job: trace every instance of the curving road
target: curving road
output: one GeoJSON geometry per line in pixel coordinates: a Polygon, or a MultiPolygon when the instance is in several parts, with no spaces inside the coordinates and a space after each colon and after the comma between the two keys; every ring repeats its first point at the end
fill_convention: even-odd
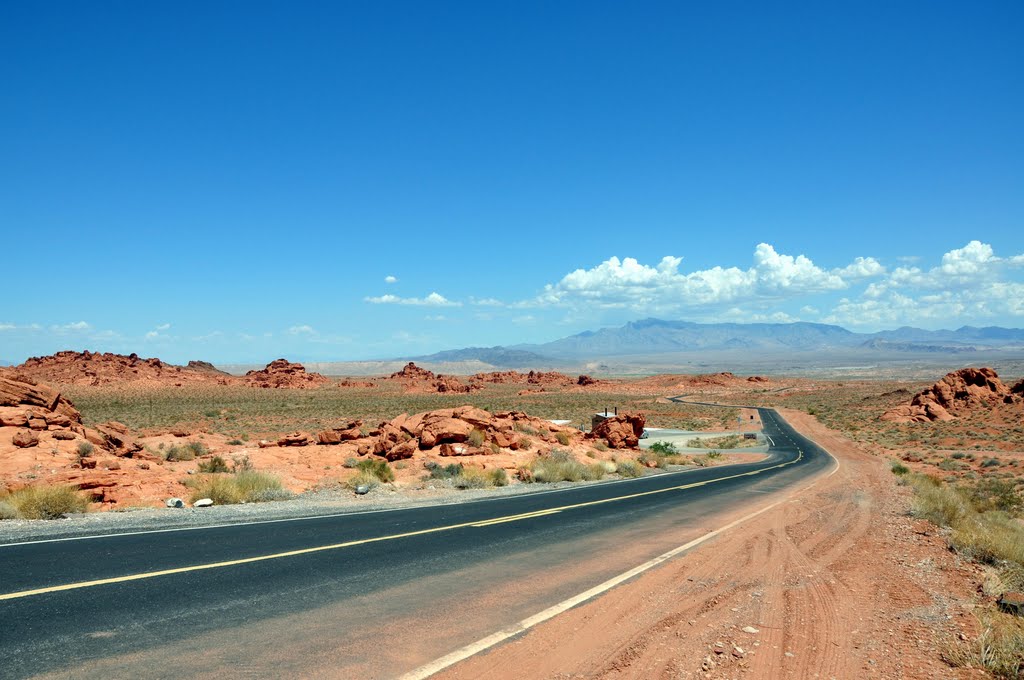
{"type": "Polygon", "coordinates": [[[262,677],[286,675],[393,677],[594,585],[654,554],[683,531],[693,531],[722,510],[741,506],[755,495],[792,487],[834,464],[829,454],[794,430],[771,409],[757,409],[771,444],[766,461],[701,469],[453,505],[173,531],[113,535],[0,546],[0,678],[22,678],[44,673],[59,677],[262,677]]]}

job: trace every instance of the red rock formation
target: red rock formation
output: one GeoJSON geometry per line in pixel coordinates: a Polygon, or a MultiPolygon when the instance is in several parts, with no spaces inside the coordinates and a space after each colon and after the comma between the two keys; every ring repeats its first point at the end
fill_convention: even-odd
{"type": "Polygon", "coordinates": [[[568,375],[554,371],[548,372],[539,372],[531,370],[527,375],[527,383],[537,385],[570,385],[575,383],[568,375]]]}
{"type": "Polygon", "coordinates": [[[332,445],[347,441],[353,441],[362,438],[361,428],[363,424],[363,420],[356,420],[342,426],[323,431],[317,434],[317,443],[323,445],[332,445]]]}
{"type": "Polygon", "coordinates": [[[264,369],[249,371],[243,378],[246,384],[261,388],[275,388],[298,389],[316,388],[329,383],[329,379],[318,373],[310,373],[300,364],[290,362],[284,359],[278,359],[267,365],[264,369]]]}
{"type": "Polygon", "coordinates": [[[472,391],[482,389],[481,385],[472,383],[468,384],[463,383],[457,378],[453,376],[443,375],[438,375],[432,384],[435,390],[439,393],[469,393],[472,391]]]}
{"type": "Polygon", "coordinates": [[[403,369],[390,375],[388,379],[393,380],[432,380],[436,377],[434,373],[428,370],[423,369],[419,367],[413,362],[409,362],[403,369]]]}
{"type": "Polygon", "coordinates": [[[179,386],[185,383],[230,384],[238,379],[221,372],[205,362],[190,362],[189,367],[174,366],[155,358],[143,359],[136,354],[124,355],[109,353],[62,351],[50,356],[33,357],[11,371],[50,383],[100,386],[104,385],[147,381],[179,386]]]}
{"type": "Polygon", "coordinates": [[[339,387],[352,388],[372,388],[377,387],[377,384],[371,381],[363,381],[346,378],[338,383],[339,387]]]}
{"type": "Polygon", "coordinates": [[[530,435],[544,441],[557,442],[556,433],[565,433],[573,438],[581,437],[578,430],[556,426],[548,421],[530,417],[520,412],[509,412],[494,414],[472,406],[463,406],[458,408],[444,409],[410,415],[402,415],[390,421],[382,423],[371,434],[371,440],[359,450],[361,454],[372,453],[392,461],[411,457],[418,451],[427,452],[432,451],[441,455],[480,455],[493,452],[491,446],[515,451],[528,448],[517,428],[529,429],[538,432],[545,430],[552,433],[545,438],[540,435],[530,435]]]}
{"type": "Polygon", "coordinates": [[[999,379],[995,371],[989,368],[965,368],[948,374],[931,387],[915,395],[909,405],[895,407],[882,415],[881,420],[893,422],[926,422],[951,420],[976,408],[985,407],[989,408],[1002,404],[1018,403],[1022,398],[1013,392],[1017,385],[1012,390],[999,379]]]}
{"type": "Polygon", "coordinates": [[[642,414],[622,414],[606,419],[597,425],[591,432],[585,436],[589,439],[603,438],[610,448],[634,448],[638,446],[639,439],[643,433],[646,421],[642,414]]]}
{"type": "Polygon", "coordinates": [[[39,442],[39,436],[30,430],[20,429],[13,435],[12,442],[16,447],[25,448],[36,446],[39,442]]]}
{"type": "Polygon", "coordinates": [[[277,440],[277,445],[281,447],[292,446],[307,446],[312,442],[306,434],[299,432],[295,432],[286,435],[277,440]]]}

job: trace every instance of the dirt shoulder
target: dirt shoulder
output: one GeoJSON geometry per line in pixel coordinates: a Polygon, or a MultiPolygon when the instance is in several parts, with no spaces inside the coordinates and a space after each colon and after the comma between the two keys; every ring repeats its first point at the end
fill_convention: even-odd
{"type": "Polygon", "coordinates": [[[972,585],[980,580],[980,570],[951,553],[932,525],[908,517],[909,491],[897,485],[886,461],[865,453],[844,436],[821,425],[816,419],[798,411],[780,410],[784,417],[796,428],[829,450],[841,463],[835,474],[819,479],[814,486],[730,532],[594,600],[534,628],[520,638],[472,658],[436,676],[442,678],[598,677],[659,678],[798,678],[953,678],[986,677],[978,673],[951,668],[940,659],[943,648],[974,632],[972,585]]]}

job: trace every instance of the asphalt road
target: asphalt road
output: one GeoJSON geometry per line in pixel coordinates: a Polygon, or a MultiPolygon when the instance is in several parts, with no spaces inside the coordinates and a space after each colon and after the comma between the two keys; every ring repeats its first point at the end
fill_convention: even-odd
{"type": "MultiPolygon", "coordinates": [[[[263,620],[282,619],[312,610],[331,611],[332,644],[343,646],[347,636],[359,640],[372,619],[378,623],[404,614],[401,598],[372,598],[375,592],[395,593],[422,583],[442,583],[446,574],[492,573],[499,568],[518,578],[569,558],[565,550],[595,551],[606,532],[656,531],[659,522],[690,523],[751,498],[751,493],[793,486],[834,464],[829,455],[796,432],[770,409],[759,409],[764,430],[772,442],[767,461],[665,474],[630,480],[453,505],[170,532],[123,535],[0,546],[0,678],[18,678],[53,672],[70,677],[140,677],[140,669],[108,665],[96,671],[98,660],[137,656],[155,648],[180,649],[187,641],[226,635],[263,620]]],[[[417,610],[450,609],[459,597],[459,583],[449,583],[433,592],[417,592],[417,610]]],[[[401,653],[375,668],[372,647],[357,664],[367,677],[388,677],[405,670],[401,653]]],[[[192,675],[188,658],[176,658],[170,667],[147,666],[149,677],[192,675]]],[[[436,644],[464,644],[493,631],[472,629],[441,638],[436,644]]],[[[453,651],[421,642],[410,664],[453,651]]],[[[563,589],[589,587],[581,575],[567,574],[563,589]]],[[[524,607],[540,605],[540,594],[533,601],[508,605],[508,616],[518,616],[524,607]]],[[[243,673],[270,677],[279,673],[265,668],[243,673]]],[[[501,624],[501,611],[492,620],[501,624]]]]}

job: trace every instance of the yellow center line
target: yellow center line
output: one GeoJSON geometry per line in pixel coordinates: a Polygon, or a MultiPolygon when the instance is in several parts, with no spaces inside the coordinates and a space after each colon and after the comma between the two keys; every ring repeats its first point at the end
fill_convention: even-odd
{"type": "Polygon", "coordinates": [[[554,509],[548,509],[534,512],[488,520],[473,524],[474,527],[484,527],[496,524],[504,523],[559,513],[562,510],[554,509]]]}
{"type": "Polygon", "coordinates": [[[534,512],[493,518],[401,533],[251,557],[99,579],[0,594],[0,601],[17,599],[45,594],[120,583],[206,570],[230,567],[278,559],[336,550],[385,541],[456,530],[469,527],[484,527],[507,522],[559,513],[565,511],[676,491],[680,491],[747,476],[751,476],[792,465],[802,459],[803,455],[801,450],[796,459],[760,469],[709,480],[603,499],[566,505],[534,512]]]}

